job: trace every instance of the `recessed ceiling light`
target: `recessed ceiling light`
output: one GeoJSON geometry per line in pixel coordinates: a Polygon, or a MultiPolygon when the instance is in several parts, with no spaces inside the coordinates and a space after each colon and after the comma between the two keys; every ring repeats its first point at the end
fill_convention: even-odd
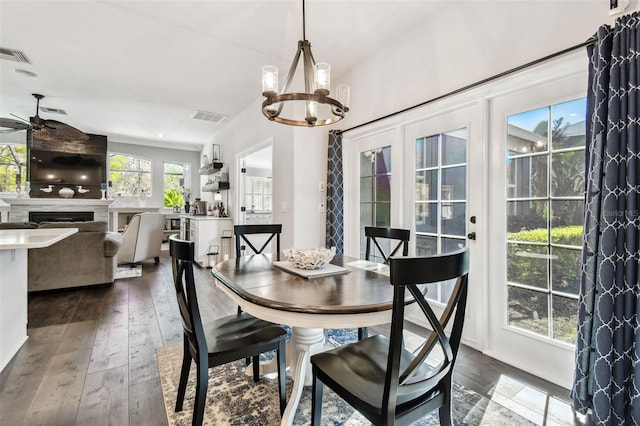
{"type": "Polygon", "coordinates": [[[164,134],[160,133],[157,134],[158,138],[164,138],[164,134]]]}
{"type": "Polygon", "coordinates": [[[14,72],[28,77],[37,77],[37,74],[33,72],[27,70],[21,69],[14,69],[14,72]]]}

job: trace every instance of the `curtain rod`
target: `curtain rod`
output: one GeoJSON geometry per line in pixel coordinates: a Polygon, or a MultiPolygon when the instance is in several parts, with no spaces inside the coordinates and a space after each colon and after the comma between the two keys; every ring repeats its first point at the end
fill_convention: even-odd
{"type": "Polygon", "coordinates": [[[344,130],[338,130],[337,133],[340,134],[357,129],[409,111],[448,97],[474,88],[530,67],[547,61],[593,44],[598,40],[595,35],[581,43],[532,61],[492,76],[436,97],[420,103],[366,122],[354,126],[344,130]]]}

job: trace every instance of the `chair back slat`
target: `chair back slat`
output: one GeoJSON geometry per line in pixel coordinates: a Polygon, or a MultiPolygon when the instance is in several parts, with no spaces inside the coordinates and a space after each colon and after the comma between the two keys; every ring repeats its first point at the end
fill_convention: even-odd
{"type": "Polygon", "coordinates": [[[372,254],[375,254],[375,250],[372,251],[372,241],[374,246],[383,258],[385,265],[389,263],[390,258],[398,253],[399,250],[402,246],[402,255],[407,257],[408,253],[410,236],[410,230],[405,229],[381,227],[365,227],[366,247],[365,256],[365,260],[370,260],[372,254]],[[387,254],[380,244],[378,239],[386,239],[392,241],[396,240],[398,241],[394,248],[387,254]]]}
{"type": "Polygon", "coordinates": [[[276,260],[280,260],[280,235],[282,231],[282,224],[261,224],[257,225],[234,225],[234,234],[236,237],[236,257],[241,257],[241,247],[243,240],[255,254],[261,254],[274,238],[276,239],[276,260]],[[247,236],[250,235],[259,235],[257,234],[269,235],[268,238],[258,250],[247,236]]]}
{"type": "Polygon", "coordinates": [[[390,340],[390,348],[387,363],[387,375],[382,407],[391,413],[395,412],[396,396],[406,394],[413,394],[422,390],[430,390],[447,375],[451,375],[460,343],[465,313],[468,285],[469,253],[467,248],[454,252],[424,257],[391,257],[390,262],[390,282],[394,287],[394,296],[390,340]],[[407,291],[411,295],[432,328],[432,332],[423,345],[414,355],[410,362],[400,368],[400,356],[403,346],[404,316],[407,291]],[[424,296],[428,285],[454,279],[456,283],[443,313],[438,318],[424,296]],[[445,358],[437,365],[425,368],[427,358],[435,347],[440,347],[445,358]],[[453,322],[448,336],[445,331],[452,318],[453,322]]]}
{"type": "Polygon", "coordinates": [[[180,313],[184,334],[187,339],[190,346],[195,352],[193,353],[194,357],[199,353],[207,353],[207,346],[198,305],[193,269],[194,255],[194,242],[179,239],[177,235],[173,235],[169,238],[170,250],[170,255],[172,258],[172,268],[177,301],[180,313]]]}

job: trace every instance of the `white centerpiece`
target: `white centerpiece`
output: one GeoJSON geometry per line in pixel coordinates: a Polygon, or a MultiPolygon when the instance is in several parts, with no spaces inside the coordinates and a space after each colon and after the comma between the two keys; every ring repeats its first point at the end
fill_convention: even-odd
{"type": "Polygon", "coordinates": [[[311,270],[320,268],[332,260],[336,253],[336,248],[332,247],[331,249],[323,248],[316,248],[300,249],[292,248],[283,250],[283,254],[291,264],[297,268],[311,270]]]}

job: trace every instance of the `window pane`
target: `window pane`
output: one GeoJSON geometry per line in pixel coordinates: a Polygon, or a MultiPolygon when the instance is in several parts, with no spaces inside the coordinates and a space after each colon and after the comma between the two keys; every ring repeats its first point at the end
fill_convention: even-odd
{"type": "Polygon", "coordinates": [[[457,131],[448,132],[442,135],[442,165],[462,164],[466,163],[466,152],[467,140],[466,129],[461,129],[457,131]]]}
{"type": "Polygon", "coordinates": [[[437,254],[437,238],[433,236],[429,236],[417,235],[416,238],[416,256],[426,256],[430,255],[437,254]]]}
{"type": "Polygon", "coordinates": [[[556,153],[552,154],[552,179],[551,186],[552,196],[558,197],[567,196],[581,196],[584,191],[584,154],[584,150],[556,153]]]}
{"type": "Polygon", "coordinates": [[[507,168],[507,177],[509,185],[508,197],[513,198],[547,197],[547,155],[537,155],[518,158],[509,158],[507,168]]]}
{"type": "Polygon", "coordinates": [[[372,151],[368,151],[360,153],[360,176],[362,177],[373,176],[374,164],[374,157],[375,153],[372,151]]]}
{"type": "MultiPolygon", "coordinates": [[[[541,242],[547,242],[547,214],[549,202],[545,200],[539,201],[513,201],[507,202],[507,228],[508,232],[517,232],[529,230],[543,229],[542,234],[545,238],[541,241],[539,241],[539,236],[534,236],[526,235],[524,241],[531,241],[531,238],[535,237],[535,241],[541,242]]],[[[508,239],[518,239],[517,236],[509,236],[508,239]]]]}
{"type": "Polygon", "coordinates": [[[576,147],[585,147],[585,143],[586,139],[585,134],[586,98],[576,100],[551,106],[552,121],[554,125],[552,129],[552,145],[553,149],[558,149],[576,147]]]}
{"type": "Polygon", "coordinates": [[[391,173],[391,147],[384,147],[380,151],[376,150],[375,173],[378,175],[391,173]]]}
{"type": "Polygon", "coordinates": [[[553,338],[572,344],[575,344],[577,340],[577,325],[578,303],[576,299],[568,298],[556,295],[552,295],[553,325],[553,338]]]}
{"type": "Polygon", "coordinates": [[[375,177],[376,186],[375,190],[376,202],[390,202],[390,175],[380,175],[375,177]]]}
{"type": "Polygon", "coordinates": [[[509,286],[508,291],[508,325],[516,326],[548,337],[548,296],[544,293],[509,286]]]}
{"type": "Polygon", "coordinates": [[[149,160],[144,159],[140,158],[140,170],[146,172],[151,172],[151,161],[149,160]]]}
{"type": "Polygon", "coordinates": [[[420,171],[416,172],[416,201],[437,200],[438,192],[438,173],[436,169],[431,171],[420,171]]]}
{"type": "Polygon", "coordinates": [[[364,177],[360,179],[360,198],[361,202],[371,202],[374,200],[373,181],[373,177],[364,177]]]}
{"type": "Polygon", "coordinates": [[[373,217],[373,203],[360,203],[360,223],[361,227],[368,226],[374,226],[373,217]]]}
{"type": "Polygon", "coordinates": [[[527,153],[547,151],[548,147],[547,137],[548,133],[549,107],[539,109],[521,113],[514,115],[508,117],[507,132],[508,156],[527,153]]]}
{"type": "Polygon", "coordinates": [[[582,251],[579,249],[573,249],[557,247],[551,247],[552,256],[551,261],[551,266],[552,270],[551,281],[553,286],[553,290],[571,294],[578,295],[580,287],[582,264],[582,251]]]}
{"type": "Polygon", "coordinates": [[[428,232],[433,233],[437,232],[437,203],[417,203],[415,207],[416,211],[415,215],[416,215],[415,221],[416,225],[416,232],[428,232]]]}
{"type": "Polygon", "coordinates": [[[535,245],[509,243],[507,247],[507,282],[527,285],[544,289],[548,289],[548,266],[549,248],[545,245],[541,246],[535,245]]]}
{"type": "MultiPolygon", "coordinates": [[[[140,174],[140,191],[144,191],[148,196],[151,196],[151,174],[149,173],[144,173],[140,174]]],[[[138,190],[134,193],[138,194],[138,190]]]]}
{"type": "Polygon", "coordinates": [[[582,231],[584,219],[584,203],[581,198],[580,200],[551,200],[552,212],[552,242],[560,244],[582,246],[582,231]],[[572,228],[562,231],[561,228],[572,228]]]}
{"type": "Polygon", "coordinates": [[[448,238],[442,238],[442,248],[441,252],[444,253],[455,251],[465,247],[466,245],[466,239],[448,238]]]}
{"type": "Polygon", "coordinates": [[[466,225],[465,221],[466,213],[466,203],[462,202],[455,203],[442,203],[442,215],[441,213],[442,223],[441,231],[443,234],[458,235],[465,235],[466,225]]]}
{"type": "Polygon", "coordinates": [[[391,222],[390,219],[390,203],[379,203],[379,202],[375,204],[375,226],[384,227],[389,227],[391,222]]]}
{"type": "Polygon", "coordinates": [[[416,140],[416,168],[419,169],[438,166],[438,143],[439,139],[438,135],[422,138],[416,140]]]}
{"type": "Polygon", "coordinates": [[[466,200],[466,166],[460,166],[462,167],[457,167],[442,169],[442,200],[466,200]]]}

